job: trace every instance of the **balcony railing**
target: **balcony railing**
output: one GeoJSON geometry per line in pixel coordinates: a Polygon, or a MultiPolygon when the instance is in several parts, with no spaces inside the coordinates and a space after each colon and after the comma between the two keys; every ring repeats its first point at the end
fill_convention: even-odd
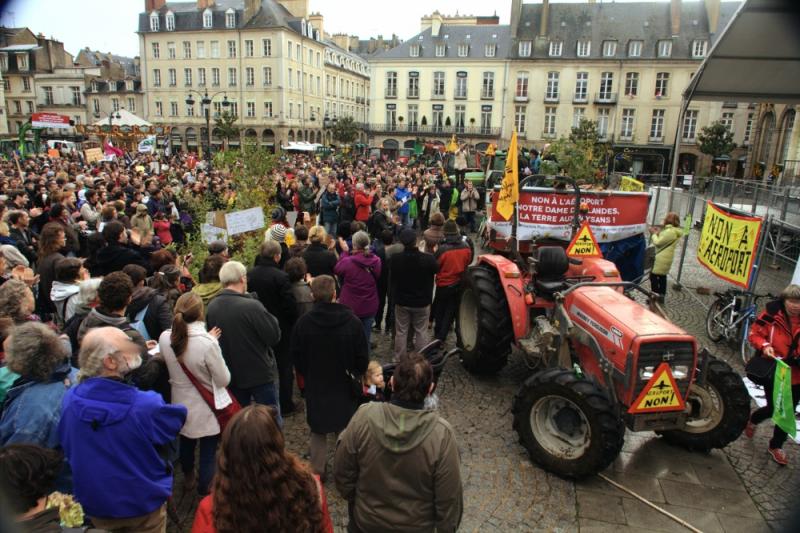
{"type": "Polygon", "coordinates": [[[555,138],[556,134],[556,132],[554,131],[550,131],[544,130],[542,133],[542,138],[546,139],[551,138],[555,138]]]}
{"type": "Polygon", "coordinates": [[[594,102],[597,104],[617,104],[617,93],[602,92],[595,94],[594,102]]]}
{"type": "Polygon", "coordinates": [[[528,102],[528,95],[526,92],[524,95],[516,94],[514,98],[515,103],[516,102],[528,102]]]}
{"type": "Polygon", "coordinates": [[[558,103],[559,101],[559,94],[551,94],[549,95],[545,94],[544,98],[544,102],[547,103],[558,103]]]}
{"type": "Polygon", "coordinates": [[[385,98],[389,99],[393,99],[397,98],[397,93],[395,89],[395,91],[387,90],[385,93],[385,98]]]}
{"type": "Polygon", "coordinates": [[[500,134],[500,128],[489,128],[477,126],[472,127],[468,127],[457,125],[427,125],[399,123],[366,123],[361,125],[365,131],[376,134],[389,133],[404,133],[415,134],[419,133],[428,134],[437,134],[447,136],[455,134],[471,137],[498,137],[500,134]]]}
{"type": "Polygon", "coordinates": [[[483,91],[481,94],[481,99],[486,100],[493,100],[494,98],[494,91],[483,91]]]}
{"type": "Polygon", "coordinates": [[[441,94],[433,93],[431,97],[432,100],[444,100],[445,98],[445,94],[442,92],[441,94]]]}
{"type": "Polygon", "coordinates": [[[663,144],[664,140],[664,136],[663,135],[659,136],[655,136],[651,135],[648,138],[648,143],[655,144],[663,144]]]}
{"type": "Polygon", "coordinates": [[[454,99],[458,100],[462,100],[467,99],[467,92],[465,91],[460,91],[456,90],[455,92],[454,90],[454,99]]]}
{"type": "Polygon", "coordinates": [[[631,143],[634,142],[634,135],[632,134],[620,134],[619,139],[618,137],[619,142],[631,143]]]}
{"type": "Polygon", "coordinates": [[[586,92],[581,93],[575,92],[577,93],[573,93],[573,103],[580,104],[584,104],[588,103],[588,96],[586,92]]]}

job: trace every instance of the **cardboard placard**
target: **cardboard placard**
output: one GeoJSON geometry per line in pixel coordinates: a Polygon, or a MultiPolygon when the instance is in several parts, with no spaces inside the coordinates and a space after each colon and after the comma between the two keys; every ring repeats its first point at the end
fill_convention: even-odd
{"type": "Polygon", "coordinates": [[[89,148],[84,151],[85,158],[87,163],[91,163],[102,160],[104,156],[103,151],[99,148],[89,148]]]}
{"type": "Polygon", "coordinates": [[[264,228],[265,224],[263,209],[259,207],[249,209],[225,214],[225,226],[230,236],[235,235],[264,228]]]}

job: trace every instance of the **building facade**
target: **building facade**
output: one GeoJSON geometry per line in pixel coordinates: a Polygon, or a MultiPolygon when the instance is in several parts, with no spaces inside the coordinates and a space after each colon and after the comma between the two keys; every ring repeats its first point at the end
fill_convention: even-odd
{"type": "Polygon", "coordinates": [[[134,114],[142,116],[144,98],[140,75],[139,58],[131,58],[92,50],[85,48],[80,50],[75,59],[75,65],[86,68],[86,88],[84,93],[87,111],[87,119],[92,123],[105,119],[115,112],[124,109],[134,114]]]}
{"type": "Polygon", "coordinates": [[[139,21],[142,79],[145,95],[144,116],[148,121],[172,125],[173,144],[193,150],[208,143],[207,123],[211,132],[211,146],[223,143],[213,119],[225,111],[235,116],[241,137],[228,140],[234,146],[246,139],[272,149],[295,140],[322,142],[325,130],[331,125],[332,115],[325,121],[325,108],[339,115],[366,116],[366,97],[356,101],[356,93],[369,93],[369,68],[366,61],[326,40],[320,14],[308,14],[308,0],[199,0],[195,3],[169,3],[162,0],[147,0],[139,21]],[[346,96],[339,90],[330,95],[324,94],[327,76],[333,78],[347,89],[346,96]],[[210,101],[207,121],[204,101],[210,101]]]}

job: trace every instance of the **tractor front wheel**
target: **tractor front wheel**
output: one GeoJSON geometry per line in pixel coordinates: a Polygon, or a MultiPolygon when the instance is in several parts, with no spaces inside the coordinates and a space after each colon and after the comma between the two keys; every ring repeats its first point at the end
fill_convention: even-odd
{"type": "MultiPolygon", "coordinates": [[[[689,417],[683,430],[673,430],[660,432],[666,441],[694,450],[705,451],[715,448],[722,448],[739,437],[746,426],[750,411],[750,397],[740,375],[733,371],[729,365],[712,357],[707,364],[707,374],[704,386],[694,382],[685,401],[689,410],[689,417]]],[[[697,374],[701,378],[699,368],[697,374]]]]}
{"type": "Polygon", "coordinates": [[[616,459],[623,445],[625,427],[616,409],[605,392],[595,381],[576,375],[574,371],[559,368],[541,371],[527,379],[513,401],[514,428],[532,460],[546,470],[566,478],[582,478],[602,471],[616,459]]]}

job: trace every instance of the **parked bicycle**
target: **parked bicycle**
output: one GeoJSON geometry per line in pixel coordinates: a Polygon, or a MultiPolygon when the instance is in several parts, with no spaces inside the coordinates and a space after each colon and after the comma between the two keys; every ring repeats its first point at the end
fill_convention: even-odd
{"type": "Polygon", "coordinates": [[[715,292],[715,299],[709,309],[706,319],[706,331],[708,336],[712,341],[717,342],[724,339],[729,342],[735,341],[739,343],[742,360],[746,362],[755,354],[755,350],[748,341],[749,328],[756,316],[758,300],[762,298],[775,298],[772,294],[759,295],[751,292],[734,289],[729,289],[724,292],[715,292]],[[751,304],[746,305],[749,296],[751,304]]]}

